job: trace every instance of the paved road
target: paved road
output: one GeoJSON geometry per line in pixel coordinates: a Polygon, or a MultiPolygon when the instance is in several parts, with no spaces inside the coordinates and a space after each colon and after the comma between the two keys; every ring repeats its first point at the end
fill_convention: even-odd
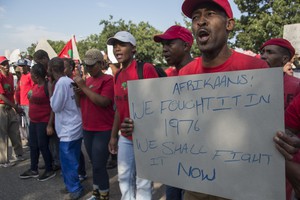
{"type": "MultiPolygon", "coordinates": [[[[8,168],[0,168],[0,200],[58,200],[63,199],[64,195],[59,192],[64,186],[63,180],[60,175],[60,171],[57,171],[57,174],[54,178],[44,182],[40,182],[35,179],[22,180],[17,176],[29,168],[30,164],[29,156],[29,152],[27,151],[24,156],[29,159],[22,162],[18,162],[15,166],[8,168]]],[[[120,193],[118,185],[117,176],[117,171],[118,170],[114,169],[109,170],[110,180],[110,200],[120,200],[120,193]]],[[[88,179],[83,182],[83,185],[85,189],[85,195],[80,199],[86,199],[91,196],[92,185],[91,170],[91,166],[87,159],[88,158],[84,150],[85,156],[88,179]]],[[[162,184],[155,183],[153,193],[153,200],[165,200],[164,193],[164,188],[162,184]]]]}

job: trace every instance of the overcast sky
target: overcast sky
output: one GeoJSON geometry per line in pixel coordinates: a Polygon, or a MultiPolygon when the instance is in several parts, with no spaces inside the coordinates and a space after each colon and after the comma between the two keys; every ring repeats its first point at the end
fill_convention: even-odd
{"type": "MultiPolygon", "coordinates": [[[[136,0],[45,0],[0,0],[0,55],[4,55],[5,50],[10,50],[19,49],[24,52],[32,43],[36,43],[42,38],[53,40],[61,40],[66,41],[70,39],[73,33],[77,40],[83,39],[92,34],[98,34],[104,28],[98,25],[101,20],[108,20],[111,14],[115,22],[122,18],[127,22],[130,20],[136,23],[143,21],[149,22],[149,24],[162,31],[175,24],[175,22],[179,22],[184,25],[181,13],[181,7],[183,0],[154,0],[150,1],[136,0]]],[[[233,0],[229,0],[231,4],[235,16],[239,18],[240,14],[233,0]]]]}

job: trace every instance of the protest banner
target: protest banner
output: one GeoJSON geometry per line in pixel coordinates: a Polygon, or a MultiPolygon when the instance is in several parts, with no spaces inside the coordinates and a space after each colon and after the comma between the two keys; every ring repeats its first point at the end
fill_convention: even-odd
{"type": "Polygon", "coordinates": [[[134,121],[134,127],[133,139],[137,171],[139,177],[145,178],[158,182],[188,190],[195,191],[237,200],[263,200],[267,199],[278,200],[285,199],[285,174],[284,159],[275,148],[273,137],[278,130],[284,130],[283,85],[282,69],[277,67],[272,69],[263,69],[216,73],[131,81],[128,82],[130,116],[134,121]]]}

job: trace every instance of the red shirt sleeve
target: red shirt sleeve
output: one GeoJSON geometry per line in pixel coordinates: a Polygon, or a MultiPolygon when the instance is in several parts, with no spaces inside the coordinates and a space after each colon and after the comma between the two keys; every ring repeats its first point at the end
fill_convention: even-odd
{"type": "Polygon", "coordinates": [[[300,95],[297,95],[293,100],[288,106],[285,111],[285,125],[288,129],[289,128],[295,129],[300,131],[300,95]]]}

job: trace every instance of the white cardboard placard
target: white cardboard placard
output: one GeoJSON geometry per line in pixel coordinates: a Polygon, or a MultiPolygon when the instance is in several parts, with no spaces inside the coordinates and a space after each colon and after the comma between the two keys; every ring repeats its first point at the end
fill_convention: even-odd
{"type": "Polygon", "coordinates": [[[158,182],[188,190],[200,192],[237,200],[263,200],[267,199],[280,200],[285,199],[285,180],[284,159],[276,149],[272,138],[278,130],[284,130],[283,85],[282,69],[276,68],[205,74],[131,81],[128,82],[130,116],[134,121],[135,129],[133,135],[133,139],[137,171],[139,177],[146,178],[158,182]]]}

